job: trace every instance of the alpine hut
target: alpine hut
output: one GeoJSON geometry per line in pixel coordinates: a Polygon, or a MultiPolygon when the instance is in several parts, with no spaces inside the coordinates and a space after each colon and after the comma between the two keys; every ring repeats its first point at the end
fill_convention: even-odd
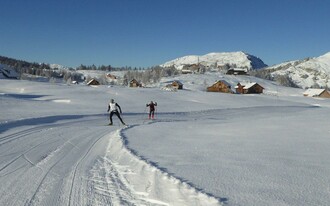
{"type": "Polygon", "coordinates": [[[173,82],[167,85],[167,87],[171,87],[175,89],[179,89],[177,90],[182,89],[183,89],[183,85],[180,81],[176,80],[173,81],[173,82]]]}
{"type": "Polygon", "coordinates": [[[264,88],[262,86],[255,82],[251,82],[253,83],[248,83],[246,84],[242,83],[238,83],[236,87],[235,86],[236,92],[236,93],[243,94],[258,94],[263,93],[264,88]]]}
{"type": "Polygon", "coordinates": [[[100,84],[97,80],[93,78],[94,79],[92,79],[86,84],[89,86],[91,86],[100,85],[100,84]]]}
{"type": "Polygon", "coordinates": [[[216,82],[212,85],[213,86],[207,87],[207,91],[210,92],[216,92],[229,93],[233,93],[232,88],[231,90],[231,85],[227,82],[224,80],[220,80],[216,82]]]}
{"type": "Polygon", "coordinates": [[[132,79],[129,83],[129,87],[141,87],[142,86],[140,82],[139,83],[136,79],[132,79]]]}
{"type": "Polygon", "coordinates": [[[313,89],[311,88],[307,90],[302,94],[305,96],[314,97],[329,98],[330,98],[330,92],[328,90],[324,89],[313,89]]]}

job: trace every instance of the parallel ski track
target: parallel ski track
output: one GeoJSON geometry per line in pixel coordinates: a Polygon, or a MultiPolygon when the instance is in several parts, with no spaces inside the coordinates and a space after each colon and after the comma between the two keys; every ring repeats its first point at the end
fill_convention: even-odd
{"type": "MultiPolygon", "coordinates": [[[[44,175],[40,182],[39,182],[37,187],[34,193],[31,198],[27,204],[28,205],[33,205],[33,203],[36,197],[39,192],[42,185],[46,178],[51,172],[55,166],[59,163],[68,155],[69,155],[73,148],[77,147],[71,143],[71,139],[72,140],[78,137],[74,137],[69,139],[61,145],[69,144],[72,145],[72,148],[68,151],[52,165],[44,175]]],[[[107,131],[103,133],[102,134],[98,139],[93,142],[93,143],[88,149],[84,156],[80,159],[79,160],[74,169],[73,173],[73,177],[72,177],[70,190],[69,201],[68,205],[70,205],[72,192],[77,168],[81,161],[86,157],[93,147],[101,138],[105,136],[106,132],[107,133],[109,132],[107,131]]],[[[70,125],[70,123],[64,123],[66,124],[61,124],[56,126],[56,127],[61,128],[60,126],[63,125],[67,126],[70,125]]],[[[78,122],[71,122],[72,125],[78,122]]]]}
{"type": "Polygon", "coordinates": [[[31,198],[28,204],[26,205],[32,205],[33,201],[34,201],[37,194],[40,190],[42,184],[48,175],[51,171],[62,159],[68,155],[68,154],[67,152],[64,156],[63,154],[63,157],[59,159],[54,163],[56,164],[53,164],[45,174],[39,183],[37,188],[31,198]]]}
{"type": "MultiPolygon", "coordinates": [[[[52,124],[47,124],[40,126],[38,126],[7,135],[0,138],[0,146],[4,146],[4,145],[13,141],[28,137],[37,133],[46,132],[51,129],[61,129],[61,130],[65,127],[69,128],[76,124],[81,124],[81,122],[88,122],[94,120],[89,119],[70,121],[69,122],[52,124]]],[[[46,174],[44,174],[30,199],[26,201],[25,205],[33,205],[36,198],[44,182],[49,175],[52,171],[63,159],[67,157],[70,153],[76,146],[71,143],[71,141],[82,136],[76,136],[68,139],[60,145],[63,145],[69,144],[73,146],[69,150],[62,154],[60,158],[55,161],[52,166],[45,171],[41,167],[40,169],[46,174]]],[[[96,136],[98,136],[97,140],[91,139],[85,143],[91,146],[86,150],[84,155],[77,161],[72,173],[72,178],[69,191],[70,191],[68,205],[70,206],[72,203],[72,197],[74,185],[77,173],[77,168],[81,163],[88,155],[97,142],[108,134],[109,131],[104,131],[96,136]],[[89,142],[93,142],[90,145],[89,142]]],[[[0,172],[4,171],[7,168],[21,158],[22,158],[26,161],[33,166],[36,166],[36,164],[30,161],[25,155],[37,147],[56,137],[54,136],[43,139],[35,145],[27,149],[12,159],[0,169],[0,172]]]]}
{"type": "MultiPolygon", "coordinates": [[[[64,123],[48,124],[31,128],[21,131],[11,134],[5,136],[0,138],[0,146],[10,142],[24,137],[34,133],[40,132],[54,128],[68,125],[68,123],[64,123]]],[[[87,120],[78,120],[74,121],[69,123],[70,124],[79,123],[89,121],[87,120]]]]}
{"type": "Polygon", "coordinates": [[[73,176],[71,182],[70,192],[69,197],[68,206],[71,206],[72,198],[73,189],[74,185],[74,182],[76,178],[77,169],[81,162],[85,159],[97,142],[108,134],[108,131],[104,132],[91,144],[91,145],[87,151],[81,159],[80,158],[74,168],[73,172],[73,176]]]}
{"type": "Polygon", "coordinates": [[[32,150],[45,142],[47,141],[45,139],[45,141],[38,143],[40,144],[35,145],[32,147],[31,147],[16,157],[10,161],[4,166],[1,169],[0,167],[0,172],[2,171],[15,162],[22,157],[30,163],[32,163],[26,159],[25,155],[32,150]]]}
{"type": "MultiPolygon", "coordinates": [[[[21,131],[8,135],[0,139],[0,146],[1,146],[12,141],[25,137],[38,133],[52,129],[57,129],[62,128],[60,127],[64,125],[66,126],[69,124],[67,123],[63,123],[59,124],[56,124],[39,126],[31,128],[21,131]]],[[[53,138],[47,138],[49,139],[45,139],[41,142],[36,145],[33,146],[26,150],[22,153],[8,162],[8,163],[1,168],[0,167],[0,172],[2,171],[22,157],[30,163],[24,156],[29,152],[40,145],[48,141],[53,138]]],[[[76,121],[71,123],[72,124],[81,122],[81,119],[80,121],[76,121]]]]}
{"type": "Polygon", "coordinates": [[[5,136],[1,138],[0,139],[0,146],[4,145],[5,144],[13,141],[30,135],[33,134],[47,130],[51,129],[49,125],[43,125],[45,126],[40,126],[31,128],[21,131],[5,136]]]}
{"type": "MultiPolygon", "coordinates": [[[[48,170],[44,175],[40,182],[39,183],[37,187],[28,204],[26,205],[32,205],[33,201],[34,201],[37,194],[40,190],[41,186],[46,178],[50,173],[53,168],[62,160],[70,153],[68,151],[67,153],[57,160],[48,170]]],[[[70,138],[70,139],[63,143],[62,145],[64,145],[68,143],[73,139],[75,138],[70,138]]],[[[71,148],[70,152],[72,150],[71,148]]],[[[73,145],[72,148],[74,147],[73,145]]]]}

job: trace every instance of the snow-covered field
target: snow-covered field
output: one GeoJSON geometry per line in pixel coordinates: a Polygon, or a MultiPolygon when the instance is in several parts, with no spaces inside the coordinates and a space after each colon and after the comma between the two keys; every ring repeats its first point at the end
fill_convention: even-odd
{"type": "Polygon", "coordinates": [[[303,90],[281,87],[271,82],[246,76],[239,77],[207,74],[203,75],[188,75],[175,78],[183,82],[186,89],[176,92],[172,92],[161,90],[162,83],[156,88],[129,88],[117,86],[109,87],[105,86],[91,87],[83,85],[70,85],[0,79],[0,205],[204,205],[251,205],[255,206],[274,205],[328,205],[330,201],[330,131],[329,123],[330,100],[302,96],[303,90]],[[232,83],[239,81],[256,81],[266,88],[264,95],[237,95],[205,92],[205,85],[209,85],[220,78],[232,83]],[[108,126],[107,104],[111,97],[122,107],[124,121],[130,126],[124,127],[119,124],[119,120],[114,116],[114,126],[108,126]],[[145,104],[152,100],[158,103],[155,121],[148,120],[145,104]]]}

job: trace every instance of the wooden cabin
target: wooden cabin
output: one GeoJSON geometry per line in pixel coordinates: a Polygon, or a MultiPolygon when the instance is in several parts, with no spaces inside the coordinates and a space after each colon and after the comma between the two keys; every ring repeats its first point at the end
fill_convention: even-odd
{"type": "Polygon", "coordinates": [[[100,84],[97,80],[93,78],[94,79],[92,79],[86,84],[89,86],[100,85],[100,84]]]}
{"type": "Polygon", "coordinates": [[[129,83],[129,87],[142,87],[142,84],[135,79],[132,79],[129,83]]]}
{"type": "Polygon", "coordinates": [[[171,87],[175,89],[179,89],[177,90],[181,89],[179,90],[183,89],[183,84],[179,81],[176,80],[172,82],[172,83],[167,85],[167,87],[171,87]]]}
{"type": "Polygon", "coordinates": [[[258,94],[263,93],[264,88],[260,85],[258,83],[252,82],[254,83],[241,84],[243,83],[238,83],[236,87],[235,86],[236,92],[236,93],[243,94],[258,94]]]}
{"type": "Polygon", "coordinates": [[[328,90],[324,89],[313,89],[311,88],[307,90],[302,94],[305,96],[314,97],[329,98],[330,98],[330,92],[328,90]]]}
{"type": "Polygon", "coordinates": [[[233,93],[232,88],[231,90],[231,85],[227,82],[223,80],[220,80],[216,82],[212,85],[213,86],[207,87],[207,91],[210,92],[216,92],[229,93],[233,93]]]}

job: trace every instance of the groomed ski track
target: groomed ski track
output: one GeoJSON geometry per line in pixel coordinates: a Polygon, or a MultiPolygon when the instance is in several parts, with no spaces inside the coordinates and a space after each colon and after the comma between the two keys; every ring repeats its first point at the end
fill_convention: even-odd
{"type": "MultiPolygon", "coordinates": [[[[136,155],[126,147],[123,135],[123,130],[128,130],[132,127],[138,127],[138,124],[132,126],[124,127],[118,125],[112,126],[104,126],[104,119],[102,115],[78,116],[57,116],[27,119],[11,122],[1,122],[0,139],[0,179],[1,183],[0,192],[0,205],[65,205],[69,206],[94,205],[153,205],[157,206],[170,205],[222,205],[217,198],[211,197],[188,184],[173,177],[153,165],[148,163],[136,155]]],[[[137,117],[133,116],[128,121],[135,122],[137,117]]]]}

